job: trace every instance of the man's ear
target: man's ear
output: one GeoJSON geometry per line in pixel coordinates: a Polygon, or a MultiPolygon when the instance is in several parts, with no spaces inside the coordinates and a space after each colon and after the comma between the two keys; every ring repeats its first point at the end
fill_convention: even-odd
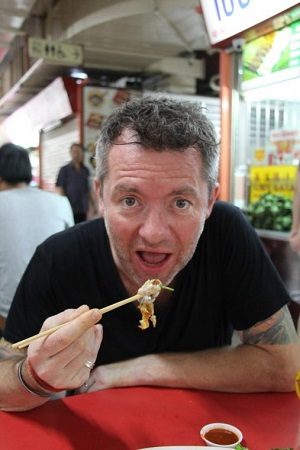
{"type": "Polygon", "coordinates": [[[208,206],[207,210],[206,219],[210,216],[212,209],[215,203],[219,196],[220,191],[220,187],[219,183],[216,183],[210,194],[210,197],[208,201],[208,206]]]}
{"type": "Polygon", "coordinates": [[[96,179],[94,181],[94,188],[96,195],[96,197],[98,201],[100,214],[102,213],[104,209],[103,198],[102,185],[100,181],[96,179]]]}
{"type": "Polygon", "coordinates": [[[93,184],[94,182],[94,189],[98,197],[101,197],[101,184],[99,180],[98,179],[94,179],[93,184]]]}

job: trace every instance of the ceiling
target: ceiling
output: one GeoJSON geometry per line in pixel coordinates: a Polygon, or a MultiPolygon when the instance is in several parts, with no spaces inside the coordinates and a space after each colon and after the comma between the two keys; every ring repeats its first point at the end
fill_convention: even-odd
{"type": "MultiPolygon", "coordinates": [[[[72,66],[54,63],[44,58],[30,58],[28,67],[20,73],[17,80],[9,86],[8,69],[14,59],[20,45],[26,43],[29,36],[38,37],[82,46],[84,60],[79,68],[99,70],[110,73],[122,72],[129,75],[140,74],[165,74],[186,79],[201,77],[204,68],[195,53],[210,49],[199,0],[33,0],[1,0],[0,11],[0,89],[2,85],[2,97],[0,101],[0,114],[2,120],[38,92],[57,76],[68,74],[72,66]]],[[[14,71],[21,71],[15,66],[14,71]]]]}
{"type": "Polygon", "coordinates": [[[31,11],[36,0],[1,0],[0,13],[0,63],[7,53],[16,35],[23,35],[22,27],[24,23],[31,11]]]}

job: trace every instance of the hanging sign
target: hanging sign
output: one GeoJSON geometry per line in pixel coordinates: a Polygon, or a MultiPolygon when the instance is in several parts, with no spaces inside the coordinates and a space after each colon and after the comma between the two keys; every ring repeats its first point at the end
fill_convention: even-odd
{"type": "Polygon", "coordinates": [[[299,0],[264,0],[263,2],[260,0],[201,0],[201,4],[207,29],[208,31],[210,42],[214,44],[218,43],[258,24],[286,10],[291,7],[299,4],[299,0]]]}
{"type": "Polygon", "coordinates": [[[300,20],[281,29],[264,35],[250,42],[245,44],[243,56],[243,80],[245,81],[264,76],[287,69],[293,69],[300,68],[300,20]]]}
{"type": "Polygon", "coordinates": [[[30,37],[28,41],[28,48],[29,56],[33,58],[42,58],[50,62],[65,65],[77,65],[83,63],[83,51],[81,46],[68,44],[64,43],[60,41],[56,41],[32,37],[30,37]]]}
{"type": "Polygon", "coordinates": [[[113,110],[124,102],[135,96],[139,96],[140,94],[131,90],[107,88],[97,86],[87,85],[83,87],[83,102],[82,125],[83,144],[86,150],[87,150],[85,163],[89,168],[91,173],[94,174],[95,170],[95,158],[96,144],[101,126],[106,117],[111,114],[113,110]]]}

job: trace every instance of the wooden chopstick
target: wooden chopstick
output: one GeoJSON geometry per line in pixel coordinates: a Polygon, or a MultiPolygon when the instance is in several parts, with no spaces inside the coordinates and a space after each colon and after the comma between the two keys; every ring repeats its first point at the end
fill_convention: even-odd
{"type": "MultiPolygon", "coordinates": [[[[56,326],[25,339],[20,341],[13,344],[12,343],[12,348],[16,348],[21,349],[28,346],[31,342],[42,337],[48,336],[57,330],[61,328],[67,324],[71,322],[69,321],[62,324],[56,326]]],[[[136,294],[136,295],[107,306],[100,309],[98,310],[103,314],[120,307],[124,305],[139,299],[143,297],[144,296],[140,294],[136,294]]]]}

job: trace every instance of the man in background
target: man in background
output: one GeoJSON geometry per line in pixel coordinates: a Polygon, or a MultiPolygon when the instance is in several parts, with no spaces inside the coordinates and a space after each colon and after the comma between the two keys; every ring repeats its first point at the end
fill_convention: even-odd
{"type": "Polygon", "coordinates": [[[64,165],[59,171],[56,183],[56,190],[60,195],[64,195],[69,199],[73,212],[75,224],[87,220],[90,204],[94,213],[97,214],[97,209],[90,182],[90,173],[88,168],[84,164],[84,155],[82,146],[78,143],[73,143],[70,148],[71,160],[68,164],[64,165]]]}
{"type": "Polygon", "coordinates": [[[18,284],[37,246],[51,235],[72,226],[74,222],[71,208],[68,200],[56,194],[47,192],[30,186],[32,178],[32,170],[28,153],[21,147],[8,143],[0,147],[0,221],[1,225],[0,242],[0,336],[4,327],[7,315],[18,284]]]}

